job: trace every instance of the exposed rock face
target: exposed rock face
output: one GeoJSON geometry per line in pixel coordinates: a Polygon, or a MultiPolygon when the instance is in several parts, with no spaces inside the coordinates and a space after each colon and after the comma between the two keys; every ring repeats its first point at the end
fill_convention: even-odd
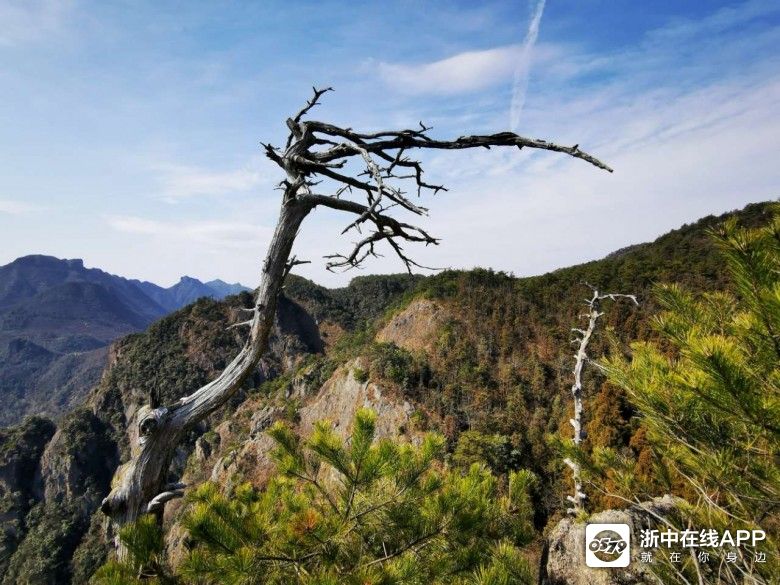
{"type": "Polygon", "coordinates": [[[40,481],[36,481],[36,471],[39,460],[47,443],[55,431],[55,425],[47,419],[32,417],[14,429],[0,430],[0,525],[3,529],[0,533],[0,574],[5,574],[11,553],[15,550],[24,533],[24,519],[31,505],[40,498],[41,487],[40,481]]]}
{"type": "Polygon", "coordinates": [[[641,529],[656,526],[658,521],[653,515],[667,516],[675,510],[676,500],[669,495],[623,510],[607,510],[591,516],[587,523],[628,524],[632,529],[631,550],[631,562],[627,568],[591,568],[586,566],[585,557],[585,524],[568,518],[560,521],[553,529],[548,537],[540,571],[540,582],[544,585],[642,585],[647,584],[660,585],[660,580],[650,572],[649,566],[639,561],[639,541],[641,529]]]}
{"type": "MultiPolygon", "coordinates": [[[[0,447],[0,518],[5,536],[0,535],[0,584],[26,583],[84,583],[103,559],[108,547],[103,539],[102,516],[97,510],[109,488],[110,480],[128,444],[127,433],[137,430],[126,425],[153,394],[162,402],[174,400],[200,386],[218,373],[242,344],[242,335],[237,329],[227,330],[227,324],[239,320],[237,307],[249,304],[242,294],[223,304],[207,298],[154,324],[147,332],[123,339],[111,348],[107,370],[86,405],[65,417],[57,429],[50,421],[33,448],[26,431],[0,432],[0,446],[9,441],[8,462],[1,458],[6,449],[0,447]],[[18,450],[25,457],[10,457],[18,450]]],[[[321,351],[322,345],[314,320],[297,304],[285,299],[280,304],[271,349],[248,386],[256,385],[296,366],[303,356],[321,351]]],[[[199,455],[210,463],[217,457],[234,455],[242,440],[223,429],[199,442],[199,455]]],[[[220,421],[215,418],[204,422],[178,450],[170,470],[178,478],[193,449],[195,439],[220,421]]],[[[254,412],[254,426],[260,429],[274,419],[254,412]]],[[[230,404],[228,412],[247,399],[241,392],[230,404]]],[[[242,411],[252,416],[250,403],[242,411]]],[[[226,426],[242,426],[228,419],[226,426]]],[[[265,467],[259,462],[258,473],[265,467]]]]}
{"type": "Polygon", "coordinates": [[[370,381],[361,382],[355,376],[355,370],[361,368],[361,360],[354,360],[336,371],[331,378],[327,381],[314,399],[300,410],[300,433],[305,436],[311,434],[315,422],[322,420],[330,420],[340,435],[347,436],[351,430],[351,424],[357,411],[361,408],[370,408],[377,413],[376,437],[397,437],[407,425],[414,409],[410,403],[384,394],[380,386],[370,381]]]}
{"type": "Polygon", "coordinates": [[[410,303],[408,307],[393,317],[377,335],[377,340],[381,342],[391,342],[409,351],[430,351],[435,343],[441,327],[448,319],[447,313],[443,307],[436,302],[426,299],[419,299],[410,303]]]}
{"type": "MultiPolygon", "coordinates": [[[[340,337],[372,323],[383,327],[376,340],[429,355],[428,365],[452,376],[441,385],[414,382],[415,387],[399,389],[365,379],[371,368],[355,360],[332,372],[333,362],[318,372],[305,368],[270,396],[260,392],[238,393],[227,407],[202,424],[176,455],[175,477],[186,466],[184,482],[193,487],[211,478],[228,486],[239,480],[262,486],[274,469],[269,455],[273,445],[264,430],[280,418],[307,432],[318,418],[331,419],[345,435],[357,407],[368,406],[379,412],[379,436],[394,436],[415,425],[407,425],[413,407],[424,416],[424,428],[443,430],[454,443],[461,431],[474,425],[482,432],[518,433],[520,449],[528,453],[525,462],[546,466],[550,459],[539,436],[558,431],[556,413],[548,404],[552,388],[558,388],[559,351],[568,352],[566,341],[555,336],[566,331],[580,300],[579,283],[595,273],[604,287],[627,288],[640,294],[648,283],[684,276],[693,289],[718,290],[724,282],[721,265],[702,231],[719,220],[710,217],[705,224],[692,226],[607,261],[593,263],[522,281],[481,271],[448,277],[426,293],[437,299],[416,298],[385,323],[373,322],[417,283],[416,277],[363,277],[344,289],[328,290],[291,275],[285,293],[297,302],[280,302],[279,329],[269,353],[247,390],[295,369],[340,337]],[[449,337],[467,340],[451,353],[443,331],[455,331],[449,337]],[[486,365],[512,373],[498,376],[476,367],[486,365]],[[460,373],[460,356],[476,356],[460,373]],[[503,310],[517,301],[518,307],[513,313],[503,310]],[[495,292],[488,305],[483,295],[495,292]],[[448,409],[436,411],[438,401],[448,409]]],[[[105,426],[97,433],[86,416],[83,440],[62,430],[47,448],[54,426],[33,447],[20,450],[32,461],[32,472],[17,473],[5,457],[4,431],[0,432],[0,522],[9,539],[0,541],[0,583],[84,583],[105,554],[100,513],[84,516],[103,495],[104,462],[111,469],[126,443],[127,423],[154,392],[162,404],[173,401],[214,377],[240,348],[246,331],[225,327],[246,318],[238,309],[252,303],[246,293],[223,303],[205,299],[111,346],[110,365],[86,406],[105,426]],[[95,437],[108,433],[109,449],[96,448],[95,437]],[[85,485],[98,488],[88,498],[75,501],[85,485]],[[18,495],[6,500],[3,484],[18,495]]],[[[604,581],[609,571],[586,570],[580,527],[564,520],[552,533],[543,569],[547,583],[649,583],[650,576],[615,572],[613,581],[604,581]]],[[[0,362],[26,368],[60,350],[29,337],[0,347],[0,362]]],[[[538,508],[557,510],[559,495],[552,489],[544,491],[538,508]]],[[[621,330],[627,339],[640,338],[644,321],[631,321],[621,330]]],[[[180,500],[166,506],[166,522],[176,530],[180,500]]],[[[756,207],[749,211],[748,225],[754,225],[769,212],[756,207]]],[[[92,347],[83,335],[74,350],[85,351],[92,347]]],[[[20,298],[34,297],[38,292],[17,287],[20,298]]],[[[62,306],[53,302],[51,315],[62,317],[62,306]]],[[[40,378],[48,392],[57,385],[49,379],[40,378]]],[[[342,363],[341,347],[334,348],[333,360],[342,363]]],[[[0,305],[9,292],[0,282],[0,305]]],[[[22,323],[21,313],[14,313],[14,323],[22,323]]],[[[112,317],[106,323],[114,327],[119,321],[112,317]]]]}
{"type": "MultiPolygon", "coordinates": [[[[276,470],[272,455],[275,444],[265,430],[286,415],[284,407],[269,403],[269,398],[253,396],[243,402],[232,415],[197,440],[182,480],[189,485],[196,485],[207,480],[217,483],[227,492],[240,483],[247,481],[261,489],[276,470]]],[[[368,407],[377,413],[376,437],[396,437],[407,429],[410,417],[414,410],[410,403],[382,390],[380,386],[370,381],[360,382],[354,372],[363,365],[359,358],[337,369],[321,387],[315,383],[317,376],[311,369],[303,369],[276,398],[286,401],[299,401],[304,404],[297,412],[297,431],[304,437],[310,435],[316,421],[328,420],[334,424],[337,433],[346,438],[351,430],[351,424],[358,409],[368,407]]],[[[174,565],[183,558],[185,533],[178,522],[183,507],[180,500],[168,504],[165,510],[167,552],[174,565]]]]}
{"type": "MultiPolygon", "coordinates": [[[[189,477],[194,479],[200,474],[196,472],[212,465],[210,475],[199,479],[210,479],[229,489],[237,480],[248,481],[261,488],[275,469],[270,453],[275,444],[264,431],[275,422],[285,416],[284,408],[265,403],[260,398],[250,398],[239,407],[233,416],[216,426],[213,432],[199,438],[188,468],[192,470],[189,477]]],[[[300,400],[304,404],[297,413],[297,430],[304,437],[310,435],[317,420],[330,420],[340,435],[347,436],[351,430],[351,424],[358,409],[367,407],[378,413],[376,437],[396,437],[407,427],[413,408],[411,404],[384,392],[380,386],[370,381],[359,382],[353,373],[360,365],[360,360],[354,360],[334,372],[320,389],[305,383],[305,373],[292,381],[283,396],[284,400],[300,400]]]]}
{"type": "MultiPolygon", "coordinates": [[[[43,498],[48,503],[60,503],[67,500],[75,502],[85,498],[91,492],[95,498],[108,488],[114,469],[118,461],[118,451],[109,436],[109,430],[101,420],[90,411],[82,408],[73,412],[68,416],[47,445],[40,462],[40,474],[43,484],[43,498]]],[[[94,509],[95,501],[85,502],[80,506],[85,515],[89,515],[94,509]]]]}
{"type": "Polygon", "coordinates": [[[67,583],[71,576],[71,560],[83,534],[90,526],[90,517],[108,486],[117,458],[116,450],[103,423],[91,411],[81,408],[68,415],[46,445],[35,468],[20,479],[27,490],[32,492],[21,527],[13,546],[7,547],[7,563],[2,580],[2,585],[18,583],[67,583]]]}

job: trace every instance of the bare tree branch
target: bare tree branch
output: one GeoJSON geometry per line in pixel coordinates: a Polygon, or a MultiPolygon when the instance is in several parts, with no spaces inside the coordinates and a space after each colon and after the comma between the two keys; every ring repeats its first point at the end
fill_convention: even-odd
{"type": "MultiPolygon", "coordinates": [[[[605,300],[616,301],[622,299],[628,299],[638,306],[639,304],[635,295],[615,293],[601,294],[595,286],[585,283],[592,291],[592,297],[585,301],[589,311],[579,317],[588,319],[587,329],[573,328],[572,331],[580,336],[572,341],[579,345],[574,355],[575,363],[573,371],[574,381],[571,388],[574,404],[574,415],[569,421],[573,428],[573,441],[576,447],[580,447],[587,434],[583,427],[583,415],[584,411],[582,379],[582,372],[586,364],[599,365],[590,359],[587,353],[588,346],[596,329],[598,320],[604,314],[600,309],[601,303],[605,300]]],[[[574,493],[567,496],[567,500],[572,503],[574,507],[567,509],[568,513],[576,515],[584,509],[584,501],[587,497],[583,490],[580,466],[578,462],[566,457],[563,462],[572,470],[574,493]]]]}
{"type": "Polygon", "coordinates": [[[290,134],[287,141],[286,148],[289,148],[294,139],[301,137],[297,134],[298,125],[303,117],[314,107],[319,104],[319,100],[327,91],[334,91],[331,87],[320,89],[313,87],[313,96],[299,112],[292,118],[287,120],[287,125],[290,130],[290,134]]]}
{"type": "Polygon", "coordinates": [[[155,403],[140,408],[134,423],[138,432],[131,432],[131,458],[116,473],[113,490],[103,502],[102,509],[118,525],[130,522],[149,511],[160,514],[166,502],[179,495],[182,488],[165,489],[170,463],[175,449],[188,431],[227,402],[256,368],[267,348],[275,317],[278,296],[291,269],[302,262],[291,256],[293,245],[304,219],[318,206],[350,214],[352,218],[342,231],[362,234],[350,252],[326,256],[329,270],[357,268],[369,257],[379,256],[378,245],[388,245],[410,271],[422,267],[402,248],[405,243],[438,244],[439,240],[424,229],[391,216],[393,210],[400,209],[417,216],[427,216],[427,209],[413,202],[406,196],[404,186],[411,186],[419,195],[424,191],[435,193],[447,190],[443,186],[424,181],[422,162],[409,158],[408,152],[422,149],[455,150],[501,146],[538,149],[564,153],[611,172],[608,166],[575,146],[567,147],[546,141],[527,138],[509,132],[487,135],[462,136],[453,140],[440,140],[429,137],[430,128],[421,123],[417,129],[360,132],[305,118],[331,88],[313,89],[313,95],[297,113],[286,121],[289,134],[283,149],[261,142],[265,155],[284,171],[284,178],[278,185],[282,198],[278,222],[263,263],[250,319],[234,326],[248,326],[249,334],[241,351],[215,379],[173,404],[162,406],[155,403]],[[312,189],[322,181],[334,184],[334,192],[328,195],[312,193],[312,189]],[[353,173],[348,170],[350,161],[356,161],[363,169],[353,173]],[[363,197],[362,202],[351,199],[356,195],[363,197]]]}

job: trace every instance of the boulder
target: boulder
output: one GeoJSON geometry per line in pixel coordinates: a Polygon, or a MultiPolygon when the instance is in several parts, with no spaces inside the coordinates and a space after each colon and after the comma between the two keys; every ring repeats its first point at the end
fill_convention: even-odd
{"type": "Polygon", "coordinates": [[[643,528],[658,527],[658,516],[665,517],[673,513],[676,509],[678,500],[667,495],[623,510],[608,510],[592,515],[586,523],[569,518],[561,520],[549,533],[541,561],[540,580],[541,585],[639,585],[650,584],[657,585],[662,582],[650,571],[650,565],[640,562],[640,533],[643,528]],[[586,566],[585,551],[585,535],[586,525],[595,523],[604,524],[627,524],[631,530],[631,558],[628,568],[594,568],[586,566]]]}

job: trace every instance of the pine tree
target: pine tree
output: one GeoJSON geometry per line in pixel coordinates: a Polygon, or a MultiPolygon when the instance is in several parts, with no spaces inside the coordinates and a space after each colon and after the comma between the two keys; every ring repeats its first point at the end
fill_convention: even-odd
{"type": "MultiPolygon", "coordinates": [[[[662,286],[657,297],[664,311],[654,323],[663,340],[659,343],[635,343],[631,360],[618,357],[605,361],[610,380],[625,389],[639,410],[649,443],[664,464],[661,472],[686,500],[677,526],[720,529],[766,529],[768,538],[754,550],[747,545],[735,550],[737,562],[724,561],[731,548],[709,550],[712,559],[705,564],[686,554],[681,564],[661,563],[665,578],[673,582],[685,577],[693,582],[746,583],[772,582],[780,573],[777,550],[780,503],[780,281],[780,210],[768,226],[747,230],[730,221],[713,234],[727,264],[733,284],[733,294],[715,293],[695,297],[678,286],[662,286]],[[755,561],[766,553],[766,562],[755,561]]],[[[640,487],[633,481],[630,466],[625,466],[625,494],[640,487]]]]}
{"type": "Polygon", "coordinates": [[[225,495],[214,484],[205,484],[189,495],[189,508],[184,520],[192,550],[172,578],[166,571],[153,536],[143,532],[155,524],[144,520],[122,533],[132,557],[128,564],[110,563],[100,570],[95,582],[106,584],[136,583],[138,573],[156,574],[157,582],[248,584],[451,584],[495,585],[532,583],[532,572],[520,548],[533,537],[530,491],[536,478],[527,470],[510,473],[505,485],[480,464],[473,464],[464,472],[448,469],[443,462],[445,440],[439,435],[429,434],[417,445],[375,439],[375,414],[367,409],[357,412],[350,438],[344,442],[327,422],[319,422],[309,440],[302,440],[292,429],[279,422],[268,431],[277,444],[275,456],[279,471],[262,491],[245,484],[225,495]],[[140,540],[152,546],[130,545],[140,540]]]}

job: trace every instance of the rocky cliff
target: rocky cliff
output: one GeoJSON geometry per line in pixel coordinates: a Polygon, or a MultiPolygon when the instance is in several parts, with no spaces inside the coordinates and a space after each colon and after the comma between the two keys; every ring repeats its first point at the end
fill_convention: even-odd
{"type": "Polygon", "coordinates": [[[153,321],[202,297],[221,299],[248,289],[237,284],[230,285],[218,280],[206,284],[187,276],[172,287],[164,288],[151,283],[127,279],[85,266],[81,259],[65,260],[43,255],[33,255],[20,258],[0,268],[0,425],[16,424],[27,414],[44,414],[55,418],[82,404],[87,393],[98,381],[105,366],[108,344],[119,337],[144,329],[153,321]]]}
{"type": "MultiPolygon", "coordinates": [[[[294,276],[290,279],[279,307],[271,350],[256,373],[225,410],[205,421],[180,448],[171,473],[191,485],[211,479],[228,487],[247,480],[261,487],[273,471],[265,429],[275,420],[286,419],[305,435],[317,419],[329,419],[345,434],[356,409],[368,405],[379,413],[379,434],[414,440],[418,433],[433,428],[446,434],[449,450],[485,461],[499,473],[522,467],[536,471],[541,483],[534,499],[537,530],[558,523],[563,503],[563,467],[545,437],[565,431],[570,366],[568,331],[577,318],[584,280],[640,296],[644,303],[638,312],[622,307],[605,317],[618,339],[628,340],[650,336],[648,322],[653,312],[649,291],[655,281],[682,280],[693,288],[716,289],[727,282],[705,230],[718,220],[709,218],[608,259],[528,279],[488,271],[446,272],[433,277],[363,277],[346,289],[328,290],[294,276]],[[462,444],[465,430],[470,444],[462,444]]],[[[55,429],[50,422],[35,420],[2,436],[7,463],[0,463],[0,484],[4,505],[4,583],[81,583],[102,560],[107,549],[102,517],[96,510],[116,466],[126,458],[126,422],[151,398],[163,403],[178,399],[214,377],[242,345],[242,331],[226,327],[240,319],[238,309],[251,303],[247,293],[219,302],[205,298],[153,324],[146,332],[129,336],[112,345],[108,367],[83,408],[75,410],[55,429]]],[[[596,378],[589,385],[595,409],[590,429],[593,443],[638,449],[630,405],[596,378]]],[[[177,523],[183,503],[167,506],[168,547],[174,552],[181,547],[183,535],[177,523]]],[[[743,223],[754,224],[766,218],[767,206],[752,206],[739,215],[743,223]]],[[[594,354],[608,350],[604,339],[593,344],[594,354]]]]}

